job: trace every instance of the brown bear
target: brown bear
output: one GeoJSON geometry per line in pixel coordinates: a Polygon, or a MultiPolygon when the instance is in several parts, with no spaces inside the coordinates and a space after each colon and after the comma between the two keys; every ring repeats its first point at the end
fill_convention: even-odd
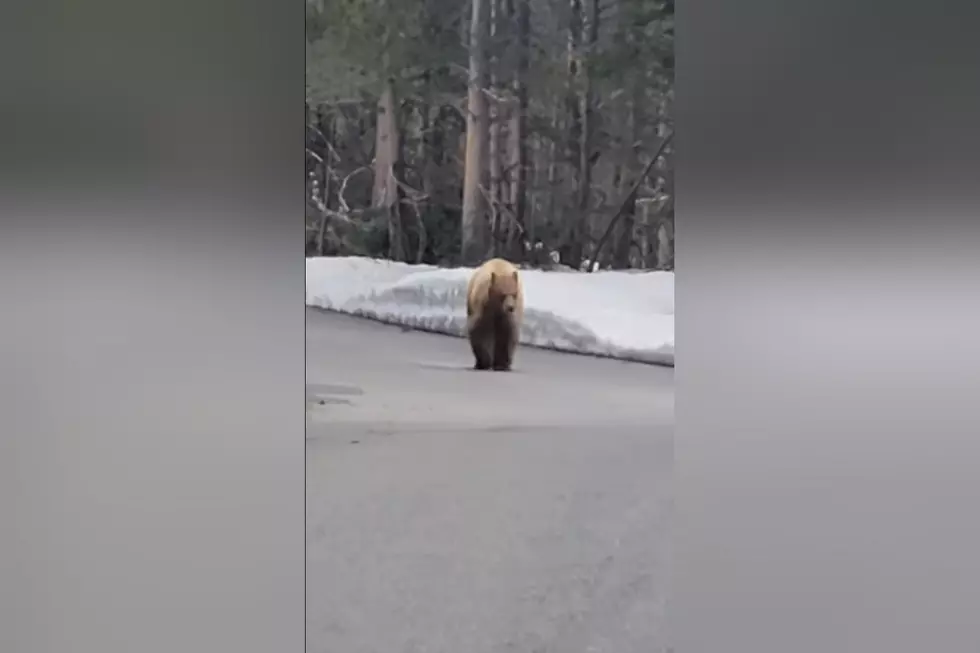
{"type": "Polygon", "coordinates": [[[511,369],[524,311],[524,296],[521,279],[517,267],[508,261],[500,258],[495,258],[487,261],[474,270],[469,281],[467,291],[467,333],[475,359],[474,370],[486,370],[507,371],[511,369]]]}

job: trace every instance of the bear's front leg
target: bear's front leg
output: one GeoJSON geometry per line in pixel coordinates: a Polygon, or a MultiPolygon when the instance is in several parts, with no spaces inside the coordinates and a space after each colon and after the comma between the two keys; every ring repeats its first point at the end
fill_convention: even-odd
{"type": "Polygon", "coordinates": [[[496,330],[493,351],[493,356],[492,369],[496,371],[510,371],[512,366],[514,331],[511,324],[506,321],[502,321],[498,326],[496,330]]]}
{"type": "Polygon", "coordinates": [[[483,333],[474,333],[470,335],[470,341],[475,360],[474,370],[488,370],[492,367],[493,361],[491,353],[492,351],[487,334],[483,333]]]}

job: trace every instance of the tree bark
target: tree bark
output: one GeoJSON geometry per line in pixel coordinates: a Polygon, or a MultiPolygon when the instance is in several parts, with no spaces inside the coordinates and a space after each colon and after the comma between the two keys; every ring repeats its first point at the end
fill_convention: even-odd
{"type": "Polygon", "coordinates": [[[580,137],[578,152],[579,179],[577,208],[578,230],[578,245],[577,250],[578,260],[581,260],[586,237],[591,238],[590,208],[592,173],[593,106],[594,102],[589,62],[589,58],[598,38],[598,0],[581,0],[588,3],[588,11],[584,18],[582,42],[587,54],[579,56],[579,76],[581,80],[580,137]]]}
{"type": "Polygon", "coordinates": [[[399,189],[395,178],[400,149],[393,81],[389,79],[385,84],[377,104],[377,118],[375,152],[374,179],[372,208],[383,208],[387,214],[389,245],[389,258],[399,261],[405,260],[400,215],[399,189]]]}
{"type": "MultiPolygon", "coordinates": [[[[495,98],[500,96],[498,68],[499,58],[493,53],[497,48],[488,49],[488,68],[489,86],[493,91],[493,97],[488,99],[489,132],[489,182],[488,195],[489,201],[488,210],[490,226],[490,256],[499,255],[502,220],[500,204],[502,198],[503,146],[503,126],[502,121],[504,108],[495,98]]],[[[489,42],[495,44],[499,38],[500,12],[499,0],[483,0],[489,3],[490,21],[489,25],[490,37],[489,42]]]]}
{"type": "MultiPolygon", "coordinates": [[[[623,210],[621,222],[618,227],[616,242],[613,255],[613,266],[617,269],[626,269],[631,267],[630,259],[634,240],[636,203],[633,195],[623,210]]],[[[626,151],[626,161],[624,165],[624,171],[622,189],[628,189],[633,185],[639,172],[639,162],[636,155],[636,143],[639,137],[639,111],[640,93],[634,90],[633,96],[630,100],[627,115],[629,126],[628,135],[630,144],[626,151]]],[[[645,256],[645,250],[641,247],[641,256],[645,256]]]]}
{"type": "Polygon", "coordinates": [[[582,246],[581,221],[576,209],[578,204],[581,180],[578,166],[582,132],[581,98],[577,90],[580,66],[580,49],[583,21],[582,0],[569,0],[570,11],[567,38],[567,70],[565,106],[566,123],[565,142],[565,159],[569,166],[569,188],[572,201],[565,205],[576,211],[563,225],[564,237],[561,249],[563,263],[578,269],[582,260],[582,246]]]}
{"type": "Polygon", "coordinates": [[[509,134],[509,150],[510,154],[508,187],[509,193],[508,202],[514,218],[508,229],[507,248],[523,259],[524,249],[521,243],[527,241],[529,235],[526,208],[526,191],[528,158],[527,129],[528,96],[527,87],[527,76],[529,68],[529,51],[530,13],[529,0],[510,0],[509,14],[513,20],[516,33],[515,45],[517,63],[512,86],[515,102],[510,115],[509,134]],[[522,242],[517,241],[518,236],[522,242]]]}
{"type": "MultiPolygon", "coordinates": [[[[333,159],[332,153],[328,147],[324,154],[323,161],[319,164],[322,171],[321,182],[321,201],[325,209],[329,210],[331,198],[331,167],[330,163],[333,159]]],[[[324,256],[324,249],[327,224],[329,219],[328,214],[324,211],[321,216],[320,226],[318,234],[317,247],[317,256],[324,256]]],[[[332,133],[326,137],[332,139],[332,133]]]]}
{"type": "Polygon", "coordinates": [[[464,264],[477,265],[486,255],[485,238],[486,224],[483,191],[485,187],[487,156],[488,132],[487,100],[484,92],[487,80],[486,51],[486,41],[489,19],[489,0],[472,0],[472,14],[469,44],[469,80],[467,110],[466,150],[463,189],[462,232],[461,254],[464,264]]]}

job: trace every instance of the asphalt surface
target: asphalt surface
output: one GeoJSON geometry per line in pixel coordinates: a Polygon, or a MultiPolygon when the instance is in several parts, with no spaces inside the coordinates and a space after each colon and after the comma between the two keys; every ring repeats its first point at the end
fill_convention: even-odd
{"type": "Polygon", "coordinates": [[[307,651],[318,653],[656,653],[665,650],[664,615],[668,573],[668,518],[673,450],[673,369],[519,347],[513,372],[473,372],[470,350],[463,339],[409,331],[356,318],[307,309],[307,651]]]}

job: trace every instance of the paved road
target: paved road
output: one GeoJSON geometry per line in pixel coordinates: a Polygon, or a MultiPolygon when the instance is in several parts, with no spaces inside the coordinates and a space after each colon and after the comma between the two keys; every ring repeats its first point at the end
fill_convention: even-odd
{"type": "Polygon", "coordinates": [[[673,373],[671,369],[520,348],[512,373],[473,372],[466,341],[308,309],[307,316],[307,651],[319,653],[657,653],[663,650],[668,496],[673,453],[673,373]]]}

